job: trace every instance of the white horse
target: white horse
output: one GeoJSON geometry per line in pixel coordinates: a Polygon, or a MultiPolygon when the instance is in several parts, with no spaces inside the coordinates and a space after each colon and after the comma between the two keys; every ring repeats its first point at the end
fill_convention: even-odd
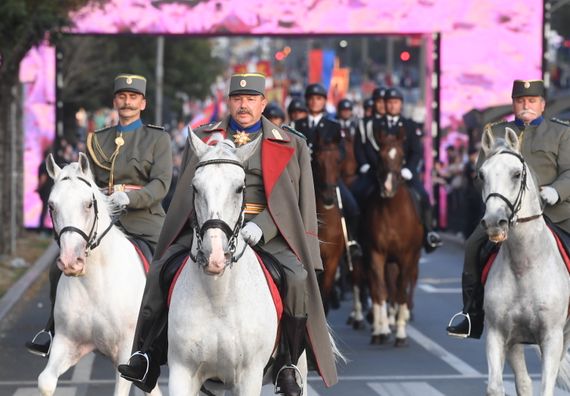
{"type": "MultiPolygon", "coordinates": [[[[537,344],[542,354],[542,374],[541,395],[552,396],[560,366],[567,368],[569,360],[565,359],[569,338],[568,312],[570,295],[570,277],[557,248],[555,240],[543,219],[538,187],[528,167],[520,153],[518,138],[513,130],[506,128],[506,137],[496,141],[489,130],[485,131],[482,142],[482,147],[487,157],[480,170],[479,175],[484,184],[482,193],[486,208],[482,222],[491,241],[502,245],[488,276],[486,285],[484,306],[487,330],[486,351],[489,369],[487,395],[504,395],[502,372],[506,356],[515,374],[517,395],[532,395],[532,386],[524,358],[523,344],[537,344]]],[[[568,387],[567,378],[558,377],[562,386],[568,387]]]]}
{"type": "MultiPolygon", "coordinates": [[[[113,225],[111,218],[112,209],[108,204],[108,200],[99,190],[93,179],[87,157],[81,152],[78,161],[61,169],[50,155],[46,161],[48,173],[55,182],[49,198],[49,205],[56,237],[60,246],[60,255],[57,263],[64,275],[59,281],[54,311],[55,333],[47,365],[38,378],[38,386],[42,396],[50,396],[54,394],[59,376],[73,366],[85,355],[95,350],[110,358],[114,365],[129,360],[138,313],[146,280],[142,263],[134,247],[121,231],[113,225]]],[[[116,374],[114,396],[125,396],[129,394],[131,383],[116,374]]],[[[157,386],[151,395],[161,395],[157,386]]]]}
{"type": "MultiPolygon", "coordinates": [[[[260,139],[236,149],[229,146],[230,142],[222,142],[214,147],[206,145],[194,133],[190,131],[191,144],[199,161],[191,187],[194,191],[194,208],[196,215],[196,222],[191,253],[173,289],[169,314],[168,337],[169,341],[168,360],[170,372],[169,389],[171,396],[195,396],[206,381],[208,390],[223,395],[226,390],[231,390],[234,396],[260,395],[264,380],[263,372],[272,355],[278,335],[278,317],[263,272],[253,251],[243,239],[240,232],[244,218],[243,208],[245,185],[245,172],[242,164],[253,154],[260,139]],[[218,380],[218,386],[207,380],[218,380]]],[[[304,385],[308,369],[304,352],[298,362],[304,385]]],[[[266,384],[271,377],[265,377],[266,384]]]]}

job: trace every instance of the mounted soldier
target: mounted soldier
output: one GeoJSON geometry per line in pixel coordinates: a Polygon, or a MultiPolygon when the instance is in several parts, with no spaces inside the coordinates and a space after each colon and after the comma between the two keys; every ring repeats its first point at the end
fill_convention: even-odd
{"type": "MultiPolygon", "coordinates": [[[[159,234],[165,215],[161,202],[168,190],[172,175],[172,159],[170,139],[164,128],[142,123],[141,113],[146,107],[146,80],[143,76],[130,74],[120,74],[114,79],[113,104],[119,115],[119,125],[104,128],[88,134],[87,141],[88,156],[95,181],[117,207],[121,206],[125,209],[116,223],[145,256],[149,262],[157,243],[159,234]]],[[[61,271],[56,260],[51,266],[49,270],[51,310],[49,319],[44,329],[37,334],[31,342],[27,342],[26,346],[31,353],[45,357],[49,355],[54,332],[53,313],[58,282],[61,276],[61,271]]]]}

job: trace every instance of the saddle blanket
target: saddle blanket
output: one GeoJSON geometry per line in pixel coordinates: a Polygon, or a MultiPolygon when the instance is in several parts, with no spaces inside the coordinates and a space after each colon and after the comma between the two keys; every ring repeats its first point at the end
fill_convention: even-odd
{"type": "MultiPolygon", "coordinates": [[[[256,256],[260,265],[262,269],[275,306],[276,312],[279,321],[281,319],[283,312],[283,303],[277,286],[266,267],[257,253],[256,252],[256,256]]],[[[174,287],[182,270],[189,260],[189,255],[184,260],[182,264],[177,271],[171,284],[169,289],[168,296],[168,306],[170,306],[171,298],[174,287]]]]}
{"type": "MultiPolygon", "coordinates": [[[[549,229],[556,241],[557,246],[563,260],[570,274],[570,254],[558,235],[549,226],[549,229]]],[[[496,257],[500,249],[500,248],[496,249],[491,253],[486,262],[483,269],[481,279],[483,285],[485,285],[489,272],[496,257]]]]}
{"type": "Polygon", "coordinates": [[[152,254],[150,254],[150,250],[146,255],[141,248],[135,241],[131,240],[130,240],[139,256],[141,260],[144,270],[145,274],[148,274],[150,268],[149,261],[150,261],[149,257],[152,257],[152,254]]]}

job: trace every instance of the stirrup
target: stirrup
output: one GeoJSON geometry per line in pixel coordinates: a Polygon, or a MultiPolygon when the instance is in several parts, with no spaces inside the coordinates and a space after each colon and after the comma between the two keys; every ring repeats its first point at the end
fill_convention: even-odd
{"type": "Polygon", "coordinates": [[[144,382],[146,379],[147,375],[149,371],[150,363],[149,357],[148,357],[147,353],[143,353],[139,351],[137,351],[132,354],[127,363],[127,365],[129,365],[132,358],[133,357],[139,355],[137,356],[142,356],[146,361],[146,369],[144,374],[142,378],[135,378],[125,375],[121,373],[121,376],[126,379],[132,381],[140,382],[144,382]]]}
{"type": "Polygon", "coordinates": [[[52,332],[48,330],[42,329],[34,336],[31,342],[31,344],[35,344],[36,339],[42,334],[44,333],[48,334],[49,338],[49,344],[48,351],[45,353],[41,353],[28,349],[30,353],[43,357],[45,357],[49,356],[53,342],[53,337],[52,332]]]}
{"type": "Polygon", "coordinates": [[[275,377],[276,379],[274,389],[274,393],[277,394],[282,391],[278,388],[277,383],[280,375],[283,370],[288,369],[294,369],[300,380],[300,384],[297,384],[300,386],[301,390],[301,395],[305,394],[304,393],[304,387],[302,375],[300,371],[296,365],[291,364],[289,365],[285,365],[278,371],[276,376],[275,377]]]}
{"type": "Polygon", "coordinates": [[[426,236],[426,240],[427,242],[430,247],[435,248],[442,246],[443,242],[441,241],[441,237],[434,231],[429,231],[426,236]]]}
{"type": "Polygon", "coordinates": [[[468,338],[471,334],[471,321],[469,313],[463,313],[463,311],[461,311],[453,315],[453,316],[450,320],[448,326],[450,328],[455,318],[459,316],[460,317],[464,317],[467,319],[468,323],[468,330],[467,334],[463,334],[455,333],[448,331],[448,335],[454,337],[462,339],[468,338]]]}

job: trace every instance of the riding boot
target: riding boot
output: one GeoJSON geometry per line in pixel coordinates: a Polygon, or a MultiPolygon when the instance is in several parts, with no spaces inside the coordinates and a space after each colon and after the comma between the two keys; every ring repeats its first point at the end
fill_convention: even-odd
{"type": "Polygon", "coordinates": [[[426,253],[430,253],[437,249],[438,247],[442,245],[441,237],[432,229],[433,220],[432,215],[432,210],[429,202],[422,202],[420,206],[421,206],[422,216],[421,215],[424,228],[424,248],[426,253]]]}
{"type": "Polygon", "coordinates": [[[464,307],[461,313],[454,316],[463,316],[464,318],[461,322],[456,325],[451,325],[452,319],[447,329],[449,335],[464,338],[468,337],[478,339],[481,337],[484,325],[484,312],[483,308],[484,290],[481,280],[480,275],[467,273],[463,273],[462,278],[462,283],[463,301],[464,307]]]}
{"type": "Polygon", "coordinates": [[[307,316],[291,316],[285,312],[282,322],[282,346],[284,349],[285,363],[277,373],[275,385],[275,394],[287,396],[301,396],[303,392],[301,387],[297,381],[297,373],[301,374],[296,366],[301,355],[305,349],[305,339],[307,316]]]}
{"type": "Polygon", "coordinates": [[[26,347],[30,353],[43,357],[48,357],[51,350],[51,346],[54,335],[54,310],[57,288],[58,283],[62,273],[61,271],[57,266],[55,261],[51,264],[49,272],[50,292],[50,300],[51,304],[50,315],[44,328],[35,335],[32,340],[25,343],[26,347]]]}
{"type": "Polygon", "coordinates": [[[361,247],[356,238],[358,234],[359,226],[359,217],[354,217],[349,220],[347,230],[347,234],[349,253],[354,261],[363,257],[363,252],[361,247]]]}

